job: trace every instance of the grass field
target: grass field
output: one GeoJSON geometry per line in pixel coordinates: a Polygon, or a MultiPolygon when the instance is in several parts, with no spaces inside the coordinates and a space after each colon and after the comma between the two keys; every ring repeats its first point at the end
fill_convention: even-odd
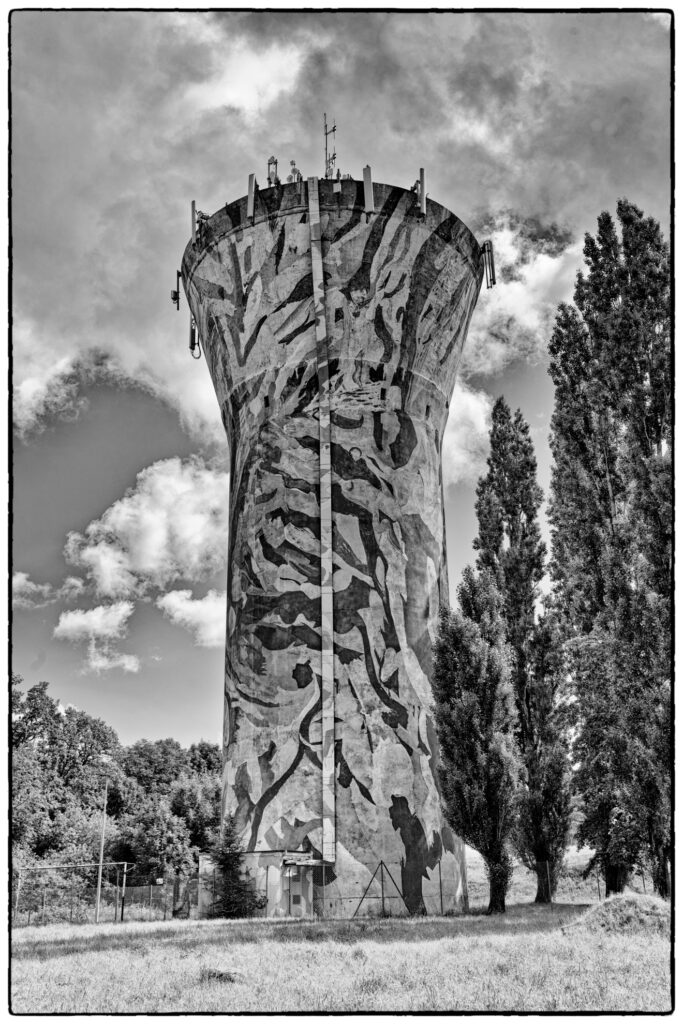
{"type": "Polygon", "coordinates": [[[285,1012],[358,1011],[558,1011],[666,1012],[670,1007],[668,907],[652,897],[639,896],[591,907],[568,904],[545,907],[513,904],[506,915],[491,918],[479,913],[461,917],[340,921],[195,921],[82,926],[54,925],[17,929],[13,940],[12,1009],[15,1013],[285,1012]]]}

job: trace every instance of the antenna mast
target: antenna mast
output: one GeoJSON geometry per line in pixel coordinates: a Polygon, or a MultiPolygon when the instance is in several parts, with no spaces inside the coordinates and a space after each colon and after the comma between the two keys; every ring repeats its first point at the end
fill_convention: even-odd
{"type": "MultiPolygon", "coordinates": [[[[331,129],[328,130],[327,123],[326,113],[324,113],[324,126],[325,148],[325,178],[329,179],[334,177],[334,167],[336,159],[336,147],[333,151],[331,156],[328,155],[328,136],[336,133],[336,120],[331,129]]],[[[335,144],[336,142],[336,135],[335,136],[335,144]]]]}

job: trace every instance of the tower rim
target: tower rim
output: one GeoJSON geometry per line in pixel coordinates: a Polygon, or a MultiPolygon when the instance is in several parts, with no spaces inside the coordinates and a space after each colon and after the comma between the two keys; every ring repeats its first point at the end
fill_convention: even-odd
{"type": "MultiPolygon", "coordinates": [[[[208,240],[203,242],[198,237],[196,242],[189,240],[184,250],[181,264],[186,282],[191,279],[196,269],[212,246],[226,237],[253,228],[268,220],[278,220],[298,213],[304,215],[308,212],[307,191],[307,178],[302,181],[269,186],[257,192],[258,203],[253,218],[247,218],[247,195],[228,202],[206,218],[205,223],[208,230],[208,240]],[[300,201],[282,207],[282,198],[297,195],[300,201]]],[[[418,200],[405,216],[421,219],[431,228],[451,218],[458,227],[458,240],[466,244],[455,245],[475,275],[479,272],[482,255],[481,245],[471,229],[458,215],[442,204],[427,197],[426,203],[427,215],[421,215],[418,200]]],[[[346,178],[338,182],[318,177],[319,203],[321,212],[336,212],[340,209],[357,211],[361,216],[365,216],[362,179],[346,178]],[[337,199],[340,193],[333,190],[336,184],[341,186],[341,199],[337,199]]],[[[396,193],[411,194],[413,189],[374,181],[372,186],[379,194],[396,193]]],[[[386,219],[388,215],[380,207],[368,217],[386,219]]]]}

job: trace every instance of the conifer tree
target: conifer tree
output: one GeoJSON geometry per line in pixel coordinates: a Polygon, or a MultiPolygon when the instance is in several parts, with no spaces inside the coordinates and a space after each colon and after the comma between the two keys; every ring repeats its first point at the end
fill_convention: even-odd
{"type": "Polygon", "coordinates": [[[458,593],[460,608],[454,612],[442,607],[436,644],[433,682],[435,723],[440,745],[439,775],[446,818],[458,835],[481,854],[485,862],[490,888],[489,913],[503,913],[512,870],[510,843],[514,827],[516,793],[519,781],[520,763],[514,731],[515,717],[514,702],[510,679],[510,652],[505,642],[500,596],[491,573],[483,569],[478,575],[468,566],[458,593]]]}
{"type": "Polygon", "coordinates": [[[212,916],[223,918],[241,918],[250,917],[265,906],[265,896],[256,891],[252,883],[245,877],[244,864],[244,853],[240,839],[235,826],[231,819],[225,819],[221,835],[212,851],[212,856],[218,872],[218,882],[215,899],[212,908],[212,916]]]}
{"type": "Polygon", "coordinates": [[[593,847],[606,879],[607,893],[621,891],[635,863],[647,855],[659,893],[667,894],[670,851],[670,664],[672,521],[669,253],[658,224],[625,199],[616,204],[621,237],[609,213],[600,214],[596,239],[587,234],[584,250],[588,273],[578,275],[573,306],[561,305],[550,345],[550,372],[556,388],[551,440],[554,461],[549,514],[553,528],[552,572],[562,613],[578,708],[577,783],[584,800],[586,817],[578,833],[579,840],[593,847]]]}
{"type": "Polygon", "coordinates": [[[539,595],[538,586],[544,574],[546,548],[541,538],[538,516],[543,494],[536,480],[536,460],[529,428],[519,409],[512,415],[503,397],[498,398],[493,409],[487,474],[478,481],[476,509],[480,531],[473,545],[478,552],[477,566],[491,570],[502,596],[506,639],[512,651],[511,677],[517,712],[516,731],[527,778],[520,792],[520,821],[515,843],[523,862],[537,874],[537,903],[551,900],[561,868],[569,833],[570,805],[567,752],[557,703],[563,680],[553,642],[558,639],[549,618],[536,624],[536,606],[539,595]]]}

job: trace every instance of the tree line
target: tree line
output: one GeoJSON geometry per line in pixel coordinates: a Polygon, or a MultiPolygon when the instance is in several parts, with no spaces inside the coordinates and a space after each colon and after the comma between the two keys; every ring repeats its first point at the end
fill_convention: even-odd
{"type": "Polygon", "coordinates": [[[572,798],[579,799],[583,816],[575,839],[594,852],[586,870],[600,869],[609,894],[621,892],[636,866],[649,865],[658,894],[670,895],[671,791],[672,440],[669,252],[658,224],[625,199],[617,203],[618,229],[609,213],[600,214],[596,236],[585,235],[585,270],[578,273],[573,304],[560,304],[549,346],[549,370],[555,389],[550,441],[553,460],[548,510],[552,549],[547,553],[537,521],[543,496],[536,480],[536,461],[528,423],[501,398],[494,404],[487,471],[477,486],[476,564],[464,571],[455,610],[442,609],[435,649],[434,698],[441,757],[439,772],[447,818],[457,833],[484,857],[490,882],[489,912],[504,912],[514,852],[538,875],[537,902],[547,902],[556,888],[570,836],[572,798]]]}
{"type": "Polygon", "coordinates": [[[140,740],[129,746],[122,746],[115,731],[105,722],[71,706],[64,707],[48,693],[48,682],[40,682],[23,693],[21,676],[12,676],[11,702],[12,730],[12,814],[11,831],[14,866],[59,863],[90,863],[98,862],[106,779],[105,860],[131,863],[130,884],[143,884],[168,874],[191,874],[197,867],[199,853],[213,851],[219,838],[221,798],[221,755],[218,745],[202,740],[184,749],[175,739],[140,740]]]}

